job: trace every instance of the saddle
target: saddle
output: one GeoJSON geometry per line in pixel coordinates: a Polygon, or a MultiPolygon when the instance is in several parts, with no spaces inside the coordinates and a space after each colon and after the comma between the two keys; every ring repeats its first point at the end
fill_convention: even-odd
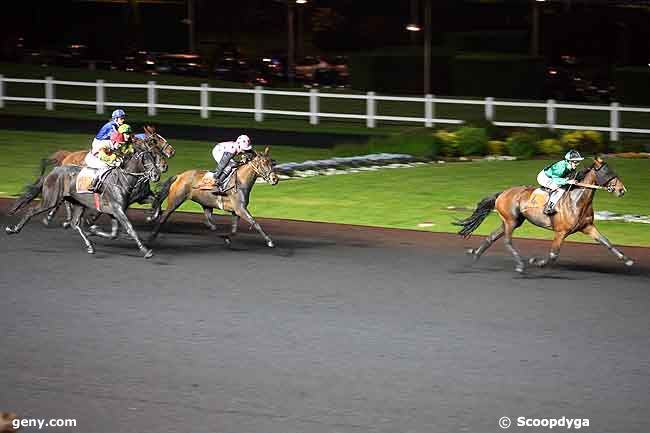
{"type": "MultiPolygon", "coordinates": [[[[207,171],[202,178],[200,182],[193,186],[193,189],[205,190],[210,191],[216,191],[218,186],[215,181],[213,172],[207,171]]],[[[227,186],[230,180],[236,172],[238,168],[233,168],[226,178],[222,181],[222,185],[227,186]]],[[[227,191],[226,188],[223,192],[227,191]]]]}

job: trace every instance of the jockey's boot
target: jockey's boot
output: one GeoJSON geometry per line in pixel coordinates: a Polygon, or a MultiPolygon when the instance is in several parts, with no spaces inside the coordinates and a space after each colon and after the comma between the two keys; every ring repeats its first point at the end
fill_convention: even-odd
{"type": "Polygon", "coordinates": [[[549,215],[549,216],[554,214],[558,212],[553,208],[555,207],[555,203],[549,200],[546,205],[543,211],[544,214],[549,215]]]}

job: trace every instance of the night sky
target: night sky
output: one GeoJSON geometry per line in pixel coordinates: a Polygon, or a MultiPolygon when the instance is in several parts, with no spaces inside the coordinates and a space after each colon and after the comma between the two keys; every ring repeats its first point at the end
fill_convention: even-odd
{"type": "MultiPolygon", "coordinates": [[[[59,48],[72,43],[86,44],[99,57],[109,58],[131,48],[165,51],[180,51],[188,49],[188,26],[182,22],[187,12],[187,1],[139,1],[136,13],[131,5],[134,1],[78,1],[68,0],[37,2],[25,0],[11,4],[13,12],[2,14],[2,38],[5,48],[22,35],[26,48],[59,48]]],[[[544,3],[541,19],[541,52],[549,59],[568,53],[603,57],[611,64],[647,64],[650,58],[649,39],[650,6],[648,1],[629,2],[564,0],[544,3]]],[[[411,1],[312,0],[305,6],[296,6],[297,54],[340,53],[394,46],[422,44],[421,34],[414,35],[404,30],[404,26],[414,16],[421,21],[421,0],[411,1]],[[410,9],[413,2],[418,6],[414,15],[410,9]]],[[[221,43],[231,43],[240,47],[245,54],[256,55],[266,52],[287,50],[287,6],[275,0],[240,0],[236,1],[195,0],[197,50],[210,53],[221,43]]],[[[526,47],[531,24],[530,2],[525,0],[512,1],[502,0],[433,0],[433,47],[448,43],[450,33],[476,31],[510,31],[514,41],[503,46],[526,47]]]]}

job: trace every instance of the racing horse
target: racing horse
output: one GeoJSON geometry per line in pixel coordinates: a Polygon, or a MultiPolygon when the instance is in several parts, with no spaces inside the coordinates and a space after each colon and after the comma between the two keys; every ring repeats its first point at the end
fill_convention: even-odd
{"type": "Polygon", "coordinates": [[[581,170],[576,176],[577,184],[563,195],[556,207],[557,213],[549,216],[542,213],[546,196],[534,187],[528,186],[517,186],[487,197],[478,203],[476,209],[470,217],[453,223],[462,227],[459,234],[466,238],[482,223],[492,210],[496,209],[502,221],[501,226],[490,234],[478,247],[467,251],[475,261],[497,240],[503,236],[506,247],[513,256],[516,264],[515,271],[522,273],[525,268],[525,262],[512,244],[512,232],[527,220],[537,226],[554,231],[554,237],[548,256],[544,258],[530,257],[529,264],[543,267],[556,261],[563,242],[567,236],[579,232],[586,234],[607,248],[628,266],[632,266],[634,262],[615,247],[594,225],[594,212],[592,204],[596,189],[615,193],[619,197],[623,196],[627,191],[623,182],[609,165],[601,157],[596,157],[591,167],[581,170]]]}
{"type": "Polygon", "coordinates": [[[230,236],[222,237],[227,245],[231,244],[231,236],[235,235],[237,231],[239,218],[243,218],[262,235],[266,242],[267,246],[272,248],[275,246],[271,238],[266,234],[247,209],[250,193],[258,176],[263,178],[268,184],[275,185],[279,182],[279,178],[274,171],[273,162],[270,156],[269,150],[267,146],[263,153],[255,153],[254,157],[235,168],[226,182],[223,195],[216,195],[209,191],[195,188],[206,174],[206,170],[189,170],[172,177],[163,184],[152,207],[153,211],[152,219],[158,221],[151,234],[149,240],[155,239],[161,227],[175,210],[184,202],[189,199],[201,205],[206,219],[206,224],[212,231],[216,230],[216,226],[212,216],[213,209],[217,208],[232,215],[231,229],[230,236]],[[168,198],[167,209],[159,219],[163,201],[168,198]]]}
{"type": "Polygon", "coordinates": [[[156,154],[151,150],[138,150],[126,160],[121,168],[115,168],[108,173],[102,194],[83,193],[77,190],[77,179],[83,167],[72,165],[64,165],[56,167],[46,175],[42,175],[34,184],[28,187],[26,192],[16,202],[8,214],[13,214],[22,208],[40,194],[42,198],[38,205],[27,210],[25,214],[17,224],[5,228],[6,234],[15,234],[21,231],[25,224],[34,216],[55,209],[64,201],[71,203],[72,207],[71,225],[81,236],[84,241],[88,253],[93,254],[95,249],[84,230],[81,219],[86,209],[93,209],[109,215],[121,225],[135,241],[145,258],[150,258],[153,254],[152,250],[146,247],[140,240],[126,214],[133,193],[141,184],[159,180],[161,172],[156,163],[156,154]]]}
{"type": "MultiPolygon", "coordinates": [[[[162,174],[168,171],[168,167],[167,160],[175,155],[176,151],[165,139],[156,132],[156,127],[152,124],[146,124],[144,128],[145,132],[143,138],[134,137],[133,142],[135,148],[146,148],[160,154],[163,158],[157,158],[157,164],[162,174]]],[[[41,176],[45,173],[48,165],[74,165],[85,166],[85,158],[88,152],[87,150],[83,150],[69,153],[66,157],[61,159],[60,156],[64,151],[57,151],[47,159],[44,159],[41,164],[41,176]]],[[[148,182],[139,185],[129,203],[152,204],[155,198],[151,190],[148,182]]],[[[70,227],[71,213],[70,205],[67,201],[65,204],[67,217],[61,225],[65,228],[70,227]]],[[[58,209],[58,207],[51,210],[43,220],[44,225],[50,225],[58,209]]],[[[97,219],[100,214],[95,214],[93,221],[97,219]]]]}

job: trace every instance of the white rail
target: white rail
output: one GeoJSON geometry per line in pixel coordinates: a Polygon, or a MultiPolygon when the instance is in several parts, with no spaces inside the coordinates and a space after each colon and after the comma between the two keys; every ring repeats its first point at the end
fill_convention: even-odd
{"type": "Polygon", "coordinates": [[[87,82],[56,80],[52,77],[41,79],[8,78],[0,75],[0,110],[8,102],[44,103],[47,110],[54,110],[57,104],[83,105],[96,106],[96,114],[103,114],[107,106],[118,107],[146,107],[148,115],[155,116],[158,109],[167,109],[199,111],[202,118],[208,118],[210,112],[251,113],[256,121],[263,122],[265,114],[289,116],[308,117],[311,124],[318,124],[320,118],[354,119],[366,122],[367,127],[374,128],[379,121],[419,123],[431,128],[436,124],[463,124],[464,119],[440,118],[435,116],[437,104],[484,105],[485,119],[499,126],[576,130],[585,129],[609,132],[611,141],[618,141],[620,133],[650,134],[650,129],[621,127],[621,112],[650,113],[650,108],[621,106],[617,103],[605,105],[567,104],[550,100],[543,102],[500,101],[490,97],[483,99],[436,98],[433,94],[417,97],[382,96],[370,91],[365,94],[344,94],[320,92],[314,88],[309,91],[291,91],[269,90],[258,86],[252,89],[210,87],[206,84],[195,86],[161,85],[151,81],[147,83],[109,83],[102,80],[87,82]],[[610,113],[609,125],[574,125],[557,123],[556,109],[605,111],[610,113]],[[496,119],[496,107],[540,108],[546,111],[545,122],[515,122],[496,119]],[[335,99],[351,99],[365,101],[365,113],[337,113],[320,111],[321,101],[326,98],[335,99]],[[385,115],[378,112],[378,106],[382,101],[417,103],[422,104],[422,116],[385,115]],[[284,96],[307,99],[309,111],[285,110],[265,108],[265,96],[284,96]],[[215,106],[210,105],[210,96],[215,93],[252,95],[250,108],[215,106]],[[71,86],[92,87],[96,89],[94,101],[56,98],[56,86],[71,86]],[[166,90],[197,93],[199,97],[196,105],[158,103],[158,92],[166,90]],[[146,102],[106,100],[106,88],[141,89],[146,102]],[[44,97],[10,95],[6,88],[6,83],[17,83],[43,86],[44,97]]]}

